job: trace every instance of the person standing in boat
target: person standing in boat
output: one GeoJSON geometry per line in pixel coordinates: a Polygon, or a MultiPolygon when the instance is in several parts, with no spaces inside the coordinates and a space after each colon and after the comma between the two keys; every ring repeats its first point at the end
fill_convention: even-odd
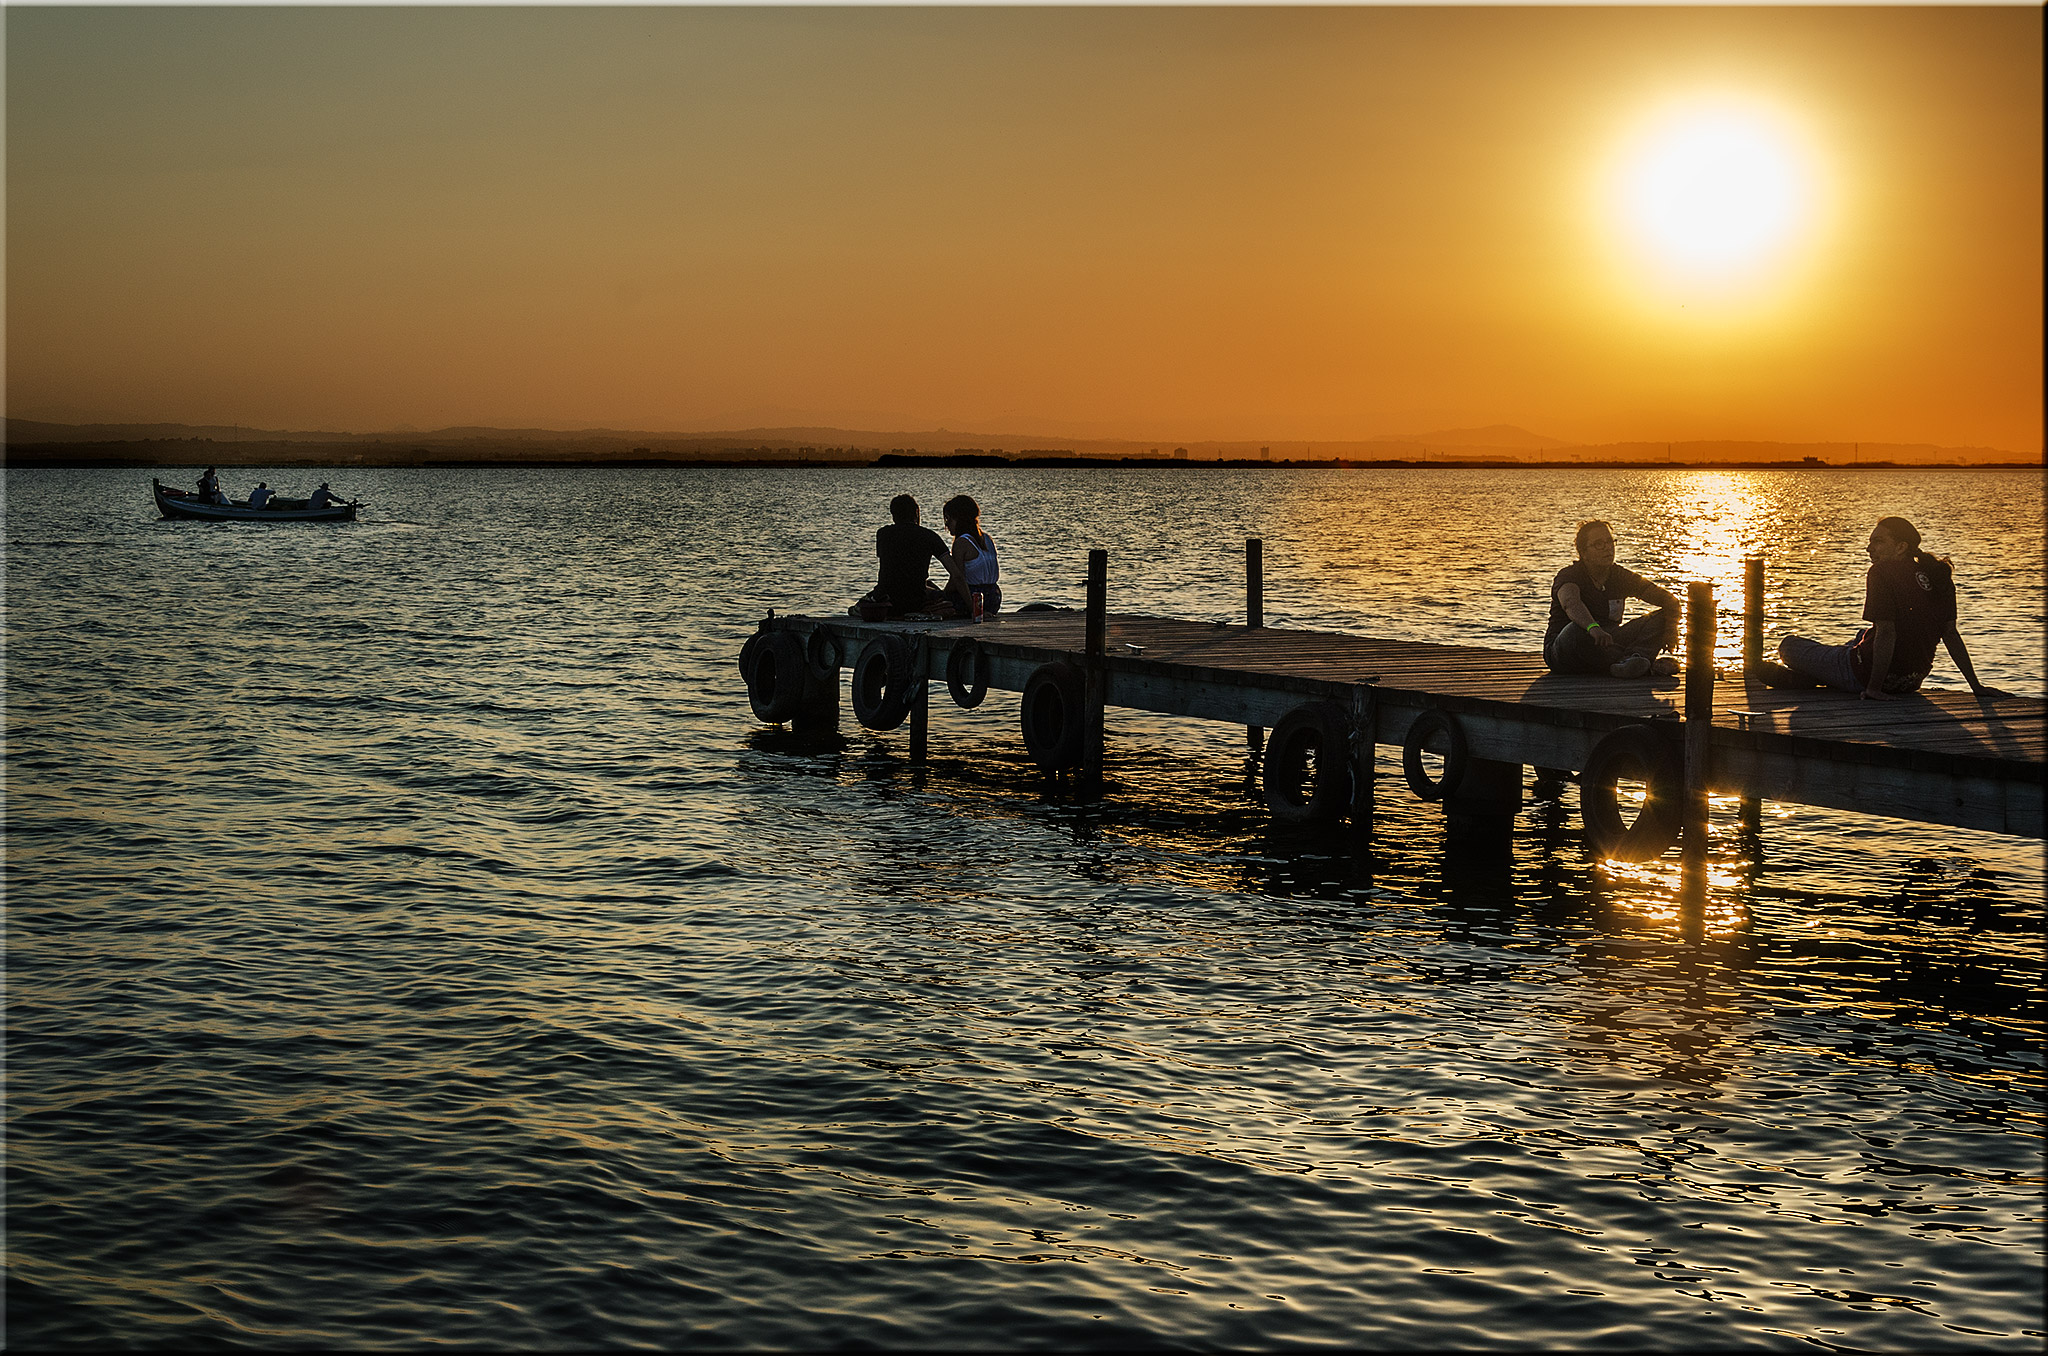
{"type": "Polygon", "coordinates": [[[1945,647],[1974,694],[1989,697],[2005,695],[1980,681],[1957,627],[1957,597],[1951,561],[1920,550],[1921,534],[1907,519],[1888,516],[1875,524],[1865,549],[1872,563],[1867,573],[1863,619],[1869,623],[1849,644],[1831,646],[1797,634],[1784,636],[1779,645],[1780,660],[1795,673],[1831,687],[1858,692],[1864,699],[1887,700],[1916,691],[1931,669],[1938,644],[1945,647]]]}
{"type": "Polygon", "coordinates": [[[200,478],[198,484],[199,497],[205,502],[217,505],[226,505],[229,501],[221,489],[215,468],[209,465],[200,478]]]}
{"type": "Polygon", "coordinates": [[[1578,560],[1560,571],[1553,581],[1543,658],[1551,671],[1568,674],[1607,674],[1619,678],[1672,675],[1680,668],[1675,658],[1659,654],[1674,638],[1681,605],[1672,593],[1615,563],[1615,541],[1610,526],[1602,520],[1582,522],[1574,539],[1578,560]],[[1650,603],[1656,610],[1630,621],[1622,621],[1629,597],[1650,603]]]}
{"type": "Polygon", "coordinates": [[[324,509],[332,506],[340,502],[339,498],[333,494],[327,482],[322,482],[309,498],[308,507],[312,509],[324,509]]]}
{"type": "Polygon", "coordinates": [[[249,493],[248,500],[248,506],[253,509],[263,509],[275,493],[267,487],[267,482],[259,482],[258,486],[249,493]]]}
{"type": "Polygon", "coordinates": [[[946,502],[942,510],[947,530],[955,536],[950,556],[954,567],[951,572],[958,583],[956,598],[964,616],[974,616],[974,597],[980,595],[983,615],[991,615],[999,611],[1002,598],[998,557],[993,539],[981,529],[978,504],[971,496],[960,494],[946,502]]]}

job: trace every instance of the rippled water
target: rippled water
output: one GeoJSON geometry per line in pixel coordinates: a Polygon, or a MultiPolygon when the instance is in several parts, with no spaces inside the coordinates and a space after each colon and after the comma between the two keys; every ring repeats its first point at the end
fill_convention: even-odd
{"type": "Polygon", "coordinates": [[[871,579],[871,533],[891,492],[976,493],[1003,551],[1009,601],[1078,602],[1085,549],[1109,548],[1113,609],[1238,616],[1243,536],[1264,537],[1269,622],[1529,648],[1577,518],[1610,517],[1625,561],[1666,582],[1712,576],[1735,607],[1744,550],[1771,553],[1774,621],[1845,635],[1857,618],[1862,539],[1876,516],[1903,512],[1958,561],[1966,637],[1990,682],[2042,692],[2042,484],[2026,473],[420,470],[332,473],[373,506],[358,525],[270,527],[157,522],[142,473],[7,471],[7,1338],[17,1346],[1076,1346],[2040,1348],[2042,854],[2038,843],[1769,805],[1756,831],[1719,806],[1704,911],[1685,913],[1675,861],[1622,869],[1587,860],[1571,802],[1526,804],[1508,863],[1447,855],[1441,818],[1384,778],[1371,845],[1274,832],[1240,785],[1241,732],[1112,712],[1108,795],[1084,802],[1042,785],[1023,759],[1011,694],[971,712],[935,707],[929,770],[908,766],[904,732],[809,745],[751,721],[732,659],[762,611],[839,609],[871,579]]]}

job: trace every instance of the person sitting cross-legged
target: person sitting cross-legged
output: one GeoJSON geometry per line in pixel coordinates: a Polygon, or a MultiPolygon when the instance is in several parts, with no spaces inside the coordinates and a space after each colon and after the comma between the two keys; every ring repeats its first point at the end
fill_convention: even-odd
{"type": "Polygon", "coordinates": [[[1582,522],[1574,539],[1578,559],[1555,575],[1543,650],[1547,667],[1560,674],[1607,674],[1619,678],[1638,678],[1650,673],[1665,677],[1679,671],[1677,660],[1660,652],[1673,641],[1681,605],[1672,593],[1615,563],[1615,541],[1610,526],[1602,520],[1582,522]],[[1630,621],[1622,621],[1629,597],[1652,604],[1656,610],[1630,621]]]}

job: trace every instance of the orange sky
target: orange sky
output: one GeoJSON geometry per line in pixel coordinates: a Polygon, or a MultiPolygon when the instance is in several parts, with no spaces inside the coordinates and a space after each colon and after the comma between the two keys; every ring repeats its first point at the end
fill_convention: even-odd
{"type": "Polygon", "coordinates": [[[2042,11],[2038,9],[474,9],[7,9],[7,413],[68,422],[177,422],[358,430],[463,425],[676,429],[807,423],[1163,438],[1349,438],[1506,422],[1571,441],[1751,439],[1927,442],[2042,453],[2042,11]],[[1765,110],[1801,173],[1802,214],[1763,263],[1731,281],[1662,273],[1612,203],[1619,159],[1664,110],[1705,99],[1765,110]]]}

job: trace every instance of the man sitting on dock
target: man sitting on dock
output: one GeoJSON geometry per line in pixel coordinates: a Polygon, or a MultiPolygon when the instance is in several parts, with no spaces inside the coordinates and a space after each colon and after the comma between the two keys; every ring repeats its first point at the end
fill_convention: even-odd
{"type": "Polygon", "coordinates": [[[932,586],[927,576],[928,562],[935,557],[945,567],[951,583],[959,568],[953,561],[946,543],[937,533],[920,525],[918,502],[909,494],[900,494],[890,501],[891,522],[876,531],[876,550],[880,565],[879,585],[871,596],[885,602],[896,615],[926,612],[943,612],[951,616],[956,609],[944,590],[932,586]]]}
{"type": "Polygon", "coordinates": [[[1610,526],[1601,519],[1581,523],[1575,538],[1577,561],[1561,570],[1553,581],[1544,648],[1545,662],[1552,671],[1564,674],[1606,674],[1619,678],[1638,678],[1650,673],[1665,677],[1679,671],[1677,660],[1659,653],[1673,640],[1681,607],[1675,595],[1615,562],[1615,542],[1610,526]],[[1656,610],[1624,623],[1624,610],[1629,597],[1652,604],[1656,610]]]}

